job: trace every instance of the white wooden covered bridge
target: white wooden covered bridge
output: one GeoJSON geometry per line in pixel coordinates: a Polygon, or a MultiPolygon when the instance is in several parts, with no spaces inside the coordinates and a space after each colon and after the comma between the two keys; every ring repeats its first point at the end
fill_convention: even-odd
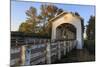
{"type": "Polygon", "coordinates": [[[52,24],[52,32],[51,39],[45,38],[40,38],[25,36],[22,34],[20,37],[19,35],[15,33],[15,36],[12,35],[11,38],[11,46],[12,44],[11,51],[11,66],[18,65],[28,65],[45,64],[50,64],[56,61],[56,60],[60,60],[62,56],[67,54],[69,52],[74,48],[78,49],[82,49],[83,45],[83,35],[81,19],[80,17],[74,14],[66,12],[64,12],[60,14],[55,17],[48,22],[51,22],[52,24]]]}

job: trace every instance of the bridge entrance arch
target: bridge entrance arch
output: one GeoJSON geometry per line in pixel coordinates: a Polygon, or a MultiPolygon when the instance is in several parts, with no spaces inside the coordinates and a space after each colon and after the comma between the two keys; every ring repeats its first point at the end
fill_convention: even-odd
{"type": "Polygon", "coordinates": [[[52,33],[51,37],[52,35],[51,39],[53,40],[58,39],[64,39],[66,38],[69,39],[67,38],[72,39],[76,39],[77,41],[76,49],[77,48],[78,49],[82,49],[83,45],[83,34],[82,27],[81,18],[80,17],[75,15],[71,13],[68,13],[64,12],[54,18],[49,21],[52,22],[52,33]]]}

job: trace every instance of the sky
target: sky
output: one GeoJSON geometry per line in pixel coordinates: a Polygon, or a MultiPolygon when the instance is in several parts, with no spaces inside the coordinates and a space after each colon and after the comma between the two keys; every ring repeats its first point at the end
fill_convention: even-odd
{"type": "MultiPolygon", "coordinates": [[[[26,11],[27,10],[32,6],[36,8],[37,10],[38,15],[40,12],[40,8],[41,4],[44,4],[40,2],[30,2],[26,1],[28,2],[24,1],[11,1],[11,31],[17,31],[19,27],[20,24],[25,21],[27,17],[25,13],[26,11]]],[[[80,5],[68,4],[64,4],[52,3],[59,8],[60,8],[67,12],[78,12],[83,19],[84,17],[84,25],[86,25],[91,15],[95,16],[95,6],[91,5],[80,5]]]]}

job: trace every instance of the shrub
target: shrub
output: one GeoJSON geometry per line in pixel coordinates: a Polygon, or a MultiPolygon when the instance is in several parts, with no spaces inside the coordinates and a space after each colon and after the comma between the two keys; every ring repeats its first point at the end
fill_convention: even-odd
{"type": "Polygon", "coordinates": [[[94,54],[95,54],[95,40],[84,40],[84,47],[86,47],[89,52],[89,53],[94,54]]]}

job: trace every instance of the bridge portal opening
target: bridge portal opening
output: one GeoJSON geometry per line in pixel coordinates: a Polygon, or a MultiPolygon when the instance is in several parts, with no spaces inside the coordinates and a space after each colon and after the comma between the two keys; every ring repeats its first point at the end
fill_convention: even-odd
{"type": "Polygon", "coordinates": [[[59,40],[76,40],[76,30],[75,26],[69,23],[64,23],[60,25],[56,28],[56,39],[59,40]]]}
{"type": "Polygon", "coordinates": [[[64,13],[62,13],[51,20],[49,21],[52,22],[52,33],[51,37],[52,35],[51,39],[53,40],[58,39],[64,39],[68,40],[71,39],[75,39],[77,42],[76,48],[78,49],[82,49],[83,47],[83,38],[82,33],[83,35],[82,28],[81,17],[76,17],[78,16],[71,14],[73,13],[62,12],[64,13]]]}

